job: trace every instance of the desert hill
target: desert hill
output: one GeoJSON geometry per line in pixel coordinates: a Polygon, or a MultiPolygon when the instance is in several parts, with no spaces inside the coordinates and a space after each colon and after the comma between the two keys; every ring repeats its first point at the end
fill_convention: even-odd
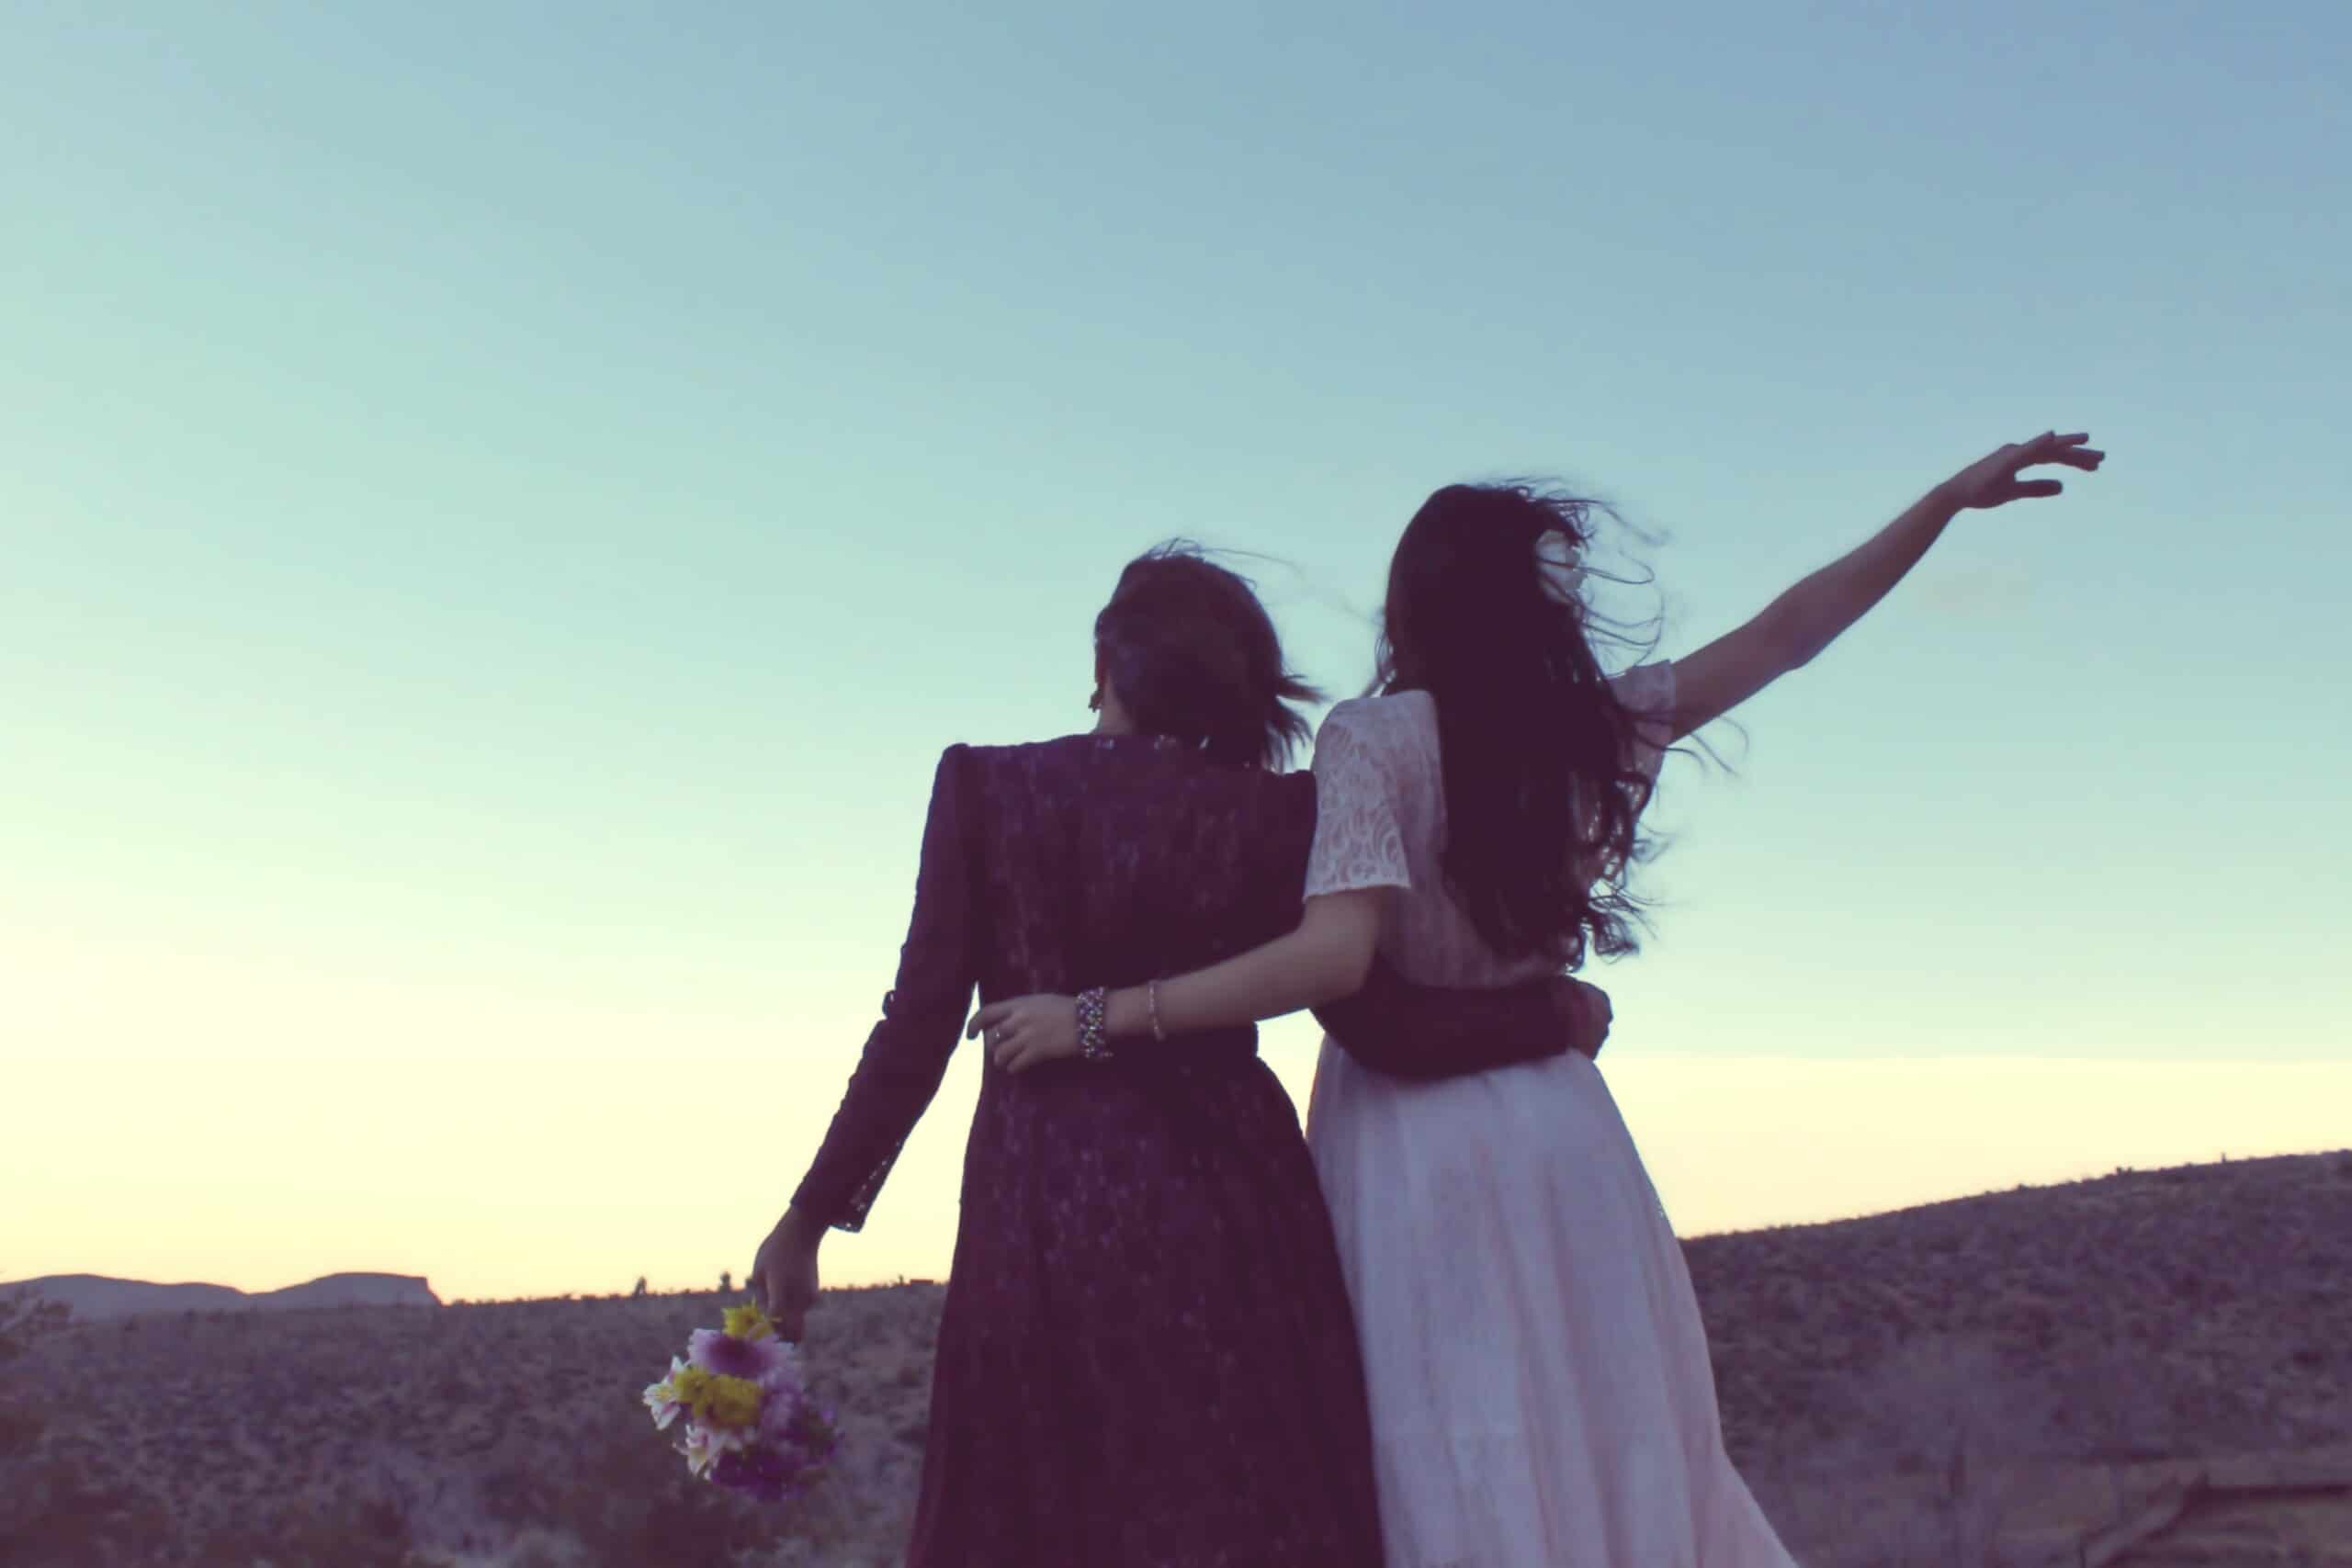
{"type": "MultiPolygon", "coordinates": [[[[2352,1565],[2352,1152],[2135,1173],[1998,1193],[1846,1222],[1690,1239],[1685,1245],[1713,1339],[1728,1443],[1801,1561],[1812,1568],[1890,1564],[2352,1565]]],[[[841,1410],[847,1443],[828,1484],[791,1508],[766,1512],[687,1481],[637,1401],[692,1327],[714,1324],[725,1302],[710,1294],[460,1303],[425,1314],[358,1306],[264,1314],[244,1310],[81,1323],[51,1335],[6,1373],[33,1432],[0,1462],[0,1559],[28,1564],[119,1562],[547,1564],[738,1562],[747,1568],[895,1563],[919,1472],[941,1286],[911,1283],[830,1293],[812,1316],[808,1350],[820,1393],[841,1410]]]]}
{"type": "Polygon", "coordinates": [[[424,1277],[346,1271],[268,1292],[247,1292],[230,1287],[206,1283],[157,1283],[87,1274],[55,1275],[0,1284],[0,1293],[22,1290],[66,1306],[75,1321],[85,1322],[115,1319],[137,1314],[192,1311],[203,1312],[345,1306],[441,1305],[424,1277]]]}
{"type": "Polygon", "coordinates": [[[1708,1323],[1731,1447],[1747,1457],[1793,1420],[1820,1430],[1838,1416],[1832,1385],[1918,1359],[1906,1346],[1960,1345],[2006,1383],[2009,1425],[2046,1418],[2054,1445],[2110,1460],[2153,1459],[2195,1448],[2272,1449],[2343,1437],[2352,1410],[2352,1153],[2176,1168],[1978,1196],[1855,1220],[1690,1239],[1684,1246],[1708,1323]]]}

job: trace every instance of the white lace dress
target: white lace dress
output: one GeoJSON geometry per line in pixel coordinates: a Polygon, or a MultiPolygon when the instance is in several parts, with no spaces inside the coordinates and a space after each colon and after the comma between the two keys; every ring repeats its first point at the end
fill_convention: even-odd
{"type": "MultiPolygon", "coordinates": [[[[1334,1224],[1365,1357],[1389,1568],[1793,1568],[1787,1553],[1724,1451],[1705,1335],[1681,1251],[1599,1068],[1580,1054],[1428,1084],[1393,1079],[1361,1066],[1326,1039],[1310,1102],[1308,1137],[1334,1224]]],[[[1342,702],[1326,718],[1315,749],[1319,815],[1306,893],[1385,887],[1380,950],[1396,970],[1419,982],[1456,986],[1508,983],[1546,971],[1544,962],[1500,962],[1443,888],[1445,808],[1434,702],[1422,693],[1342,702]]],[[[1620,677],[1620,695],[1641,712],[1671,709],[1672,666],[1642,665],[1620,677]]]]}

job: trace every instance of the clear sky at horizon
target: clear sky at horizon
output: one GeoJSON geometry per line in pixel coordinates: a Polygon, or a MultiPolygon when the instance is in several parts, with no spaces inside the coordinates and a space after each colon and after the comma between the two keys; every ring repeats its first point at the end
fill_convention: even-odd
{"type": "MultiPolygon", "coordinates": [[[[739,1275],[816,1145],[897,958],[932,760],[947,742],[1029,740],[1084,727],[1089,621],[1125,558],[1171,534],[1245,550],[1302,667],[1338,695],[1362,685],[1385,552],[1425,491],[1464,476],[1558,474],[1618,502],[1663,586],[1661,655],[1687,654],[1992,445],[2052,426],[2090,430],[2110,461],[2060,499],[1965,518],[1877,614],[1713,737],[1735,772],[1668,764],[1647,949],[1612,968],[1611,1079],[1685,1228],[1825,1215],[2124,1163],[2352,1144],[2347,1043],[2352,537],[2342,478],[2352,246],[2352,14],[2332,6],[1994,5],[1924,18],[1861,6],[1735,6],[667,7],[185,6],[113,17],[53,4],[2,6],[0,399],[0,1051],[17,1127],[0,1154],[0,1279],[79,1269],[270,1287],[338,1268],[401,1269],[466,1296],[739,1275]]],[[[976,1064],[963,1059],[838,1279],[942,1272],[976,1064]]],[[[1312,1032],[1283,1023],[1267,1048],[1303,1101],[1312,1032]]]]}

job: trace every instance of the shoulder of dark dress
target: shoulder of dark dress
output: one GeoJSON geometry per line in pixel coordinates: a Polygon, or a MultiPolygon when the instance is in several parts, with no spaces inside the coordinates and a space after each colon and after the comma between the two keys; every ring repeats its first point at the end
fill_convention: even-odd
{"type": "Polygon", "coordinates": [[[957,744],[947,750],[966,752],[969,764],[983,777],[1088,776],[1102,780],[1126,779],[1138,783],[1148,778],[1187,777],[1283,800],[1301,793],[1312,797],[1313,775],[1304,769],[1279,772],[1212,761],[1173,741],[1148,736],[1106,736],[1088,732],[1033,742],[996,745],[957,744]]]}

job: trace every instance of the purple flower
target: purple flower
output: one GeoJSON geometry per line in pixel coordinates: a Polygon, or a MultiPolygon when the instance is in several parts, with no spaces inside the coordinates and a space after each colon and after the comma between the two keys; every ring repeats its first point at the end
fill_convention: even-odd
{"type": "Polygon", "coordinates": [[[812,1478],[813,1466],[797,1457],[763,1445],[726,1454],[712,1470],[712,1480],[717,1483],[768,1502],[779,1502],[805,1491],[812,1478]]]}
{"type": "Polygon", "coordinates": [[[688,1360],[692,1365],[712,1373],[740,1378],[762,1383],[791,1368],[790,1352],[775,1337],[748,1341],[727,1335],[723,1330],[697,1329],[690,1335],[688,1360]]]}
{"type": "Polygon", "coordinates": [[[818,1410],[814,1404],[804,1399],[792,1404],[773,1425],[763,1420],[763,1438],[799,1457],[809,1467],[820,1466],[832,1457],[839,1445],[839,1430],[830,1416],[818,1410]]]}

